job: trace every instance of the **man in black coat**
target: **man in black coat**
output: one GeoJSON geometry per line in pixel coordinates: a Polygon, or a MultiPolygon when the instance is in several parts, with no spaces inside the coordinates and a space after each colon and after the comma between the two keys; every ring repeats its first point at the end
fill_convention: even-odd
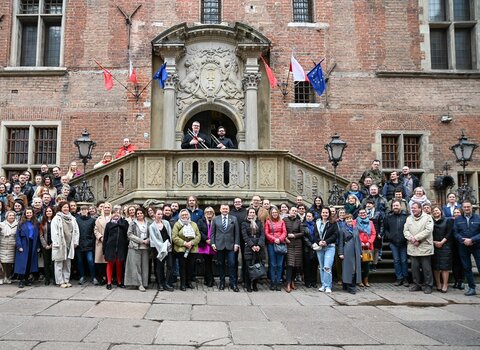
{"type": "Polygon", "coordinates": [[[219,143],[214,142],[214,140],[212,140],[211,148],[224,149],[234,149],[236,148],[231,139],[225,136],[226,135],[226,131],[224,127],[223,126],[219,126],[217,130],[218,139],[219,143]]]}
{"type": "Polygon", "coordinates": [[[98,285],[99,283],[95,277],[94,252],[96,238],[94,234],[95,219],[89,215],[89,207],[86,205],[82,205],[80,209],[80,213],[75,217],[79,228],[79,244],[76,249],[75,256],[80,276],[79,283],[81,285],[85,283],[85,259],[87,262],[93,285],[98,285]]]}
{"type": "Polygon", "coordinates": [[[207,144],[206,146],[207,140],[207,136],[204,134],[200,132],[200,124],[197,120],[192,123],[192,132],[191,134],[187,132],[184,136],[181,144],[181,148],[184,149],[197,149],[208,148],[207,144]]]}
{"type": "Polygon", "coordinates": [[[384,225],[384,233],[386,238],[389,242],[393,257],[396,280],[395,286],[399,286],[403,285],[407,287],[409,286],[408,279],[408,271],[407,242],[403,233],[405,223],[408,215],[402,209],[400,200],[392,200],[392,210],[389,215],[385,218],[384,225]]]}
{"type": "Polygon", "coordinates": [[[229,279],[230,288],[235,292],[239,292],[237,284],[237,275],[235,259],[236,259],[236,252],[238,252],[240,244],[240,230],[238,222],[236,218],[229,214],[229,204],[222,204],[220,208],[221,215],[215,217],[212,224],[211,245],[213,249],[217,252],[217,260],[219,264],[219,270],[220,280],[219,289],[222,290],[225,288],[225,271],[226,263],[225,259],[228,259],[229,279]]]}

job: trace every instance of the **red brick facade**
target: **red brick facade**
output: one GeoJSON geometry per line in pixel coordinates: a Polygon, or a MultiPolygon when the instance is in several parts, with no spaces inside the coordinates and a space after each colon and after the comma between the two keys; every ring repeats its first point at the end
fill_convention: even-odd
{"type": "MultiPolygon", "coordinates": [[[[285,81],[291,53],[295,49],[295,56],[306,70],[325,56],[325,68],[337,63],[329,83],[327,108],[325,95],[316,100],[322,104],[320,108],[304,108],[288,107],[293,101],[293,90],[285,99],[277,88],[270,93],[271,147],[289,150],[307,160],[331,170],[323,147],[337,131],[348,144],[344,160],[338,169],[339,173],[349,179],[357,179],[374,158],[381,157],[378,131],[409,131],[428,136],[428,144],[422,148],[428,161],[423,168],[426,172],[438,174],[446,161],[453,165],[454,157],[448,147],[456,142],[463,128],[471,141],[480,142],[480,78],[476,76],[420,76],[425,55],[421,48],[425,38],[420,30],[422,10],[418,0],[392,1],[346,1],[314,0],[314,22],[319,23],[317,27],[287,26],[292,20],[292,1],[222,1],[222,21],[227,23],[244,22],[271,39],[270,64],[278,79],[285,81]],[[441,123],[441,116],[449,114],[453,119],[450,124],[441,123]],[[409,75],[378,74],[380,72],[398,73],[413,72],[409,75]]],[[[93,161],[97,162],[106,150],[116,151],[124,137],[129,137],[138,148],[149,148],[149,139],[143,134],[150,133],[150,109],[151,91],[148,87],[138,102],[115,81],[112,91],[104,91],[102,71],[94,63],[95,58],[125,84],[128,70],[127,29],[123,15],[116,7],[115,2],[130,14],[138,5],[142,5],[133,18],[131,37],[131,52],[141,89],[153,75],[151,39],[172,26],[184,22],[192,25],[200,21],[200,1],[178,0],[173,2],[164,0],[110,1],[67,1],[64,43],[64,65],[67,69],[64,75],[43,76],[9,71],[12,41],[13,1],[0,3],[0,15],[4,15],[0,25],[0,115],[1,121],[61,120],[61,163],[63,167],[77,156],[73,142],[86,127],[97,144],[93,161]]],[[[480,169],[480,161],[473,161],[468,170],[480,169]]]]}

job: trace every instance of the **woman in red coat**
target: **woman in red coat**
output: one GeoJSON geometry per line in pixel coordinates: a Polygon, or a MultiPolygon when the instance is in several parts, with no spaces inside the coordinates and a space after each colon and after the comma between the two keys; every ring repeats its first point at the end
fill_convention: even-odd
{"type": "Polygon", "coordinates": [[[267,248],[269,260],[269,274],[271,283],[270,290],[280,291],[280,282],[282,271],[284,255],[275,252],[275,245],[280,244],[285,244],[285,240],[287,233],[285,222],[280,217],[279,210],[275,207],[270,208],[270,214],[267,220],[266,220],[264,229],[267,242],[267,248]]]}
{"type": "MultiPolygon", "coordinates": [[[[367,216],[366,210],[362,208],[359,210],[357,219],[353,222],[353,226],[358,228],[360,240],[362,246],[362,250],[374,250],[374,242],[376,237],[376,233],[375,228],[373,223],[367,216]]],[[[360,286],[370,287],[368,280],[369,273],[370,269],[370,262],[362,262],[361,266],[362,270],[362,276],[363,286],[361,283],[360,286]]]]}

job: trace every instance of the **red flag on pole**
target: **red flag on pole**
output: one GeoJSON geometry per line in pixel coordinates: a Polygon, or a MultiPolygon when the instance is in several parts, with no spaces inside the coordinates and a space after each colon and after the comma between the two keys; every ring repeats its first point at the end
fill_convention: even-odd
{"type": "Polygon", "coordinates": [[[277,80],[272,70],[261,55],[260,56],[260,57],[265,66],[266,72],[270,85],[272,89],[276,87],[277,85],[277,80]]]}
{"type": "Polygon", "coordinates": [[[138,83],[135,70],[134,71],[133,65],[131,60],[129,60],[129,80],[135,84],[136,85],[138,85],[138,83]]]}
{"type": "Polygon", "coordinates": [[[104,82],[105,88],[107,91],[112,89],[113,87],[113,79],[112,75],[108,70],[104,69],[103,70],[104,78],[104,82]]]}

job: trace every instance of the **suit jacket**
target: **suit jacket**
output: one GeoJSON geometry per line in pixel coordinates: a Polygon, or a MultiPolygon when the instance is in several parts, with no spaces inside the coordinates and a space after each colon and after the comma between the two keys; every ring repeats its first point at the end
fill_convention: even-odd
{"type": "MultiPolygon", "coordinates": [[[[182,141],[181,146],[182,149],[194,149],[196,148],[195,145],[191,145],[190,142],[193,138],[189,133],[185,134],[182,141]]],[[[208,147],[208,143],[207,136],[204,134],[200,132],[199,134],[198,132],[198,137],[204,140],[205,145],[208,147]]],[[[199,143],[197,149],[201,149],[203,148],[199,143]]]]}
{"type": "Polygon", "coordinates": [[[215,246],[217,250],[234,250],[234,245],[240,246],[240,232],[239,225],[237,219],[233,216],[228,214],[227,221],[227,228],[228,229],[224,230],[222,220],[223,222],[223,215],[219,215],[214,218],[212,225],[211,244],[215,246]]]}

